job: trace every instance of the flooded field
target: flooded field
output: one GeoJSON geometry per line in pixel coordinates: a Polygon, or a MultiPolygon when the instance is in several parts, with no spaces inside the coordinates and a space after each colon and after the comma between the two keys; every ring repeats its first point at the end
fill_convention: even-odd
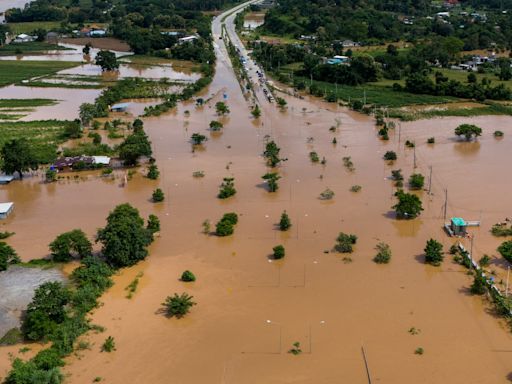
{"type": "Polygon", "coordinates": [[[265,14],[266,13],[261,13],[251,12],[245,16],[243,28],[253,30],[260,26],[264,24],[265,14]]]}
{"type": "MultiPolygon", "coordinates": [[[[158,214],[162,226],[161,237],[152,244],[148,260],[115,276],[115,285],[102,298],[103,305],[92,313],[92,322],[106,327],[106,333],[88,335],[92,348],[66,360],[67,381],[74,384],[90,383],[97,376],[109,383],[169,383],[170,375],[175,383],[292,384],[368,383],[362,352],[364,346],[373,381],[384,383],[472,383],[493,384],[510,382],[512,335],[480,297],[469,296],[470,276],[447,255],[441,268],[424,264],[423,250],[426,240],[432,237],[443,243],[446,251],[453,242],[442,230],[445,189],[448,189],[448,215],[483,221],[479,229],[470,229],[475,236],[474,255],[493,254],[500,241],[489,234],[490,226],[512,214],[512,200],[505,196],[512,182],[498,167],[510,163],[512,139],[511,117],[445,118],[402,123],[399,143],[398,127],[387,142],[378,139],[374,119],[310,98],[302,100],[287,97],[288,109],[282,112],[265,102],[261,119],[253,119],[231,69],[220,59],[213,84],[201,97],[212,99],[202,108],[190,101],[163,116],[145,119],[145,129],[151,139],[161,178],[157,181],[147,180],[139,171],[125,188],[121,186],[122,172],[112,179],[88,172],[54,184],[43,184],[41,174],[0,188],[0,201],[14,201],[15,212],[3,224],[16,235],[8,240],[24,260],[46,256],[49,243],[60,233],[79,227],[92,237],[112,208],[118,203],[131,202],[143,215],[158,214]],[[395,202],[390,170],[401,168],[406,180],[413,171],[428,175],[432,166],[432,193],[418,192],[425,209],[418,220],[396,221],[390,208],[395,202]],[[276,141],[287,160],[280,168],[279,192],[269,194],[260,178],[268,171],[262,156],[266,134],[276,141]],[[159,314],[162,301],[174,293],[189,292],[198,303],[187,317],[176,321],[159,314]],[[201,234],[201,223],[207,218],[214,224],[227,211],[241,215],[233,236],[222,238],[201,234]],[[356,234],[359,238],[350,262],[331,251],[339,231],[356,234]],[[470,122],[482,126],[484,133],[477,143],[456,141],[452,132],[457,125],[470,122]],[[231,114],[219,120],[225,124],[221,134],[207,131],[210,120],[216,120],[214,105],[226,92],[231,114]],[[382,240],[390,245],[394,256],[389,265],[374,264],[375,245],[382,240]],[[223,177],[235,177],[236,196],[225,201],[215,198],[223,177]],[[209,136],[203,150],[191,151],[190,136],[195,131],[209,136]],[[140,271],[144,273],[133,299],[127,300],[125,288],[140,271]],[[287,233],[275,229],[283,210],[289,213],[293,227],[287,233]],[[287,254],[281,262],[268,259],[273,246],[283,243],[287,254]],[[100,346],[108,335],[115,338],[117,351],[100,354],[100,346]],[[157,204],[150,202],[151,191],[158,185],[166,194],[165,202],[157,204]],[[178,280],[185,268],[194,272],[198,281],[186,284],[178,280]],[[389,166],[381,158],[388,149],[398,152],[398,161],[389,166]],[[308,156],[313,150],[326,159],[325,165],[311,163],[308,156]],[[287,353],[294,342],[300,342],[303,352],[299,357],[287,353]],[[328,187],[336,193],[330,202],[317,197],[328,187]],[[356,169],[352,172],[344,168],[342,158],[350,155],[356,169]],[[416,150],[403,148],[405,140],[416,141],[416,150]],[[506,134],[497,141],[491,133],[498,129],[506,134]],[[359,193],[350,192],[351,185],[362,185],[359,193]],[[192,178],[193,171],[205,173],[204,178],[192,178]],[[432,135],[437,139],[433,146],[425,143],[432,135]],[[335,134],[328,129],[341,122],[335,134]],[[423,347],[424,355],[413,353],[423,347]]],[[[6,366],[9,348],[0,348],[0,367],[6,366]]],[[[493,266],[501,275],[507,266],[495,258],[493,266]]]]}

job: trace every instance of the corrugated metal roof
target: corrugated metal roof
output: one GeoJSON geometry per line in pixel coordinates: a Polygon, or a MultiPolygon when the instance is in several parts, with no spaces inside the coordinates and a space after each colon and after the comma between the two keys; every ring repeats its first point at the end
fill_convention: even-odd
{"type": "Polygon", "coordinates": [[[456,217],[451,219],[452,223],[457,226],[466,226],[466,223],[464,219],[462,218],[456,217]]]}

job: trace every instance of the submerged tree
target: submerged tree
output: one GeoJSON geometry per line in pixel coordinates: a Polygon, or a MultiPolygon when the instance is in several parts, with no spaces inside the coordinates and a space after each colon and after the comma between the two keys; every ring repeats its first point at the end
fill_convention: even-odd
{"type": "Polygon", "coordinates": [[[225,199],[230,197],[236,194],[236,190],[234,184],[234,178],[224,178],[222,183],[220,187],[220,190],[217,197],[220,199],[225,199]]]}
{"type": "Polygon", "coordinates": [[[100,50],[96,56],[95,60],[95,64],[101,67],[102,71],[110,71],[115,70],[119,68],[119,64],[116,57],[115,53],[112,52],[107,50],[100,50]]]}
{"type": "Polygon", "coordinates": [[[18,256],[16,252],[11,246],[4,242],[0,242],[0,271],[3,271],[7,269],[9,265],[18,263],[20,262],[20,258],[18,256]]]}
{"type": "Polygon", "coordinates": [[[254,118],[259,118],[261,115],[261,110],[260,108],[257,104],[252,108],[251,113],[254,118]]]}
{"type": "Polygon", "coordinates": [[[107,224],[105,228],[98,230],[97,241],[103,243],[102,252],[107,261],[112,265],[119,267],[130,266],[146,258],[148,253],[147,248],[151,241],[151,235],[148,230],[144,227],[144,220],[141,218],[137,209],[128,204],[120,204],[109,215],[107,219],[107,224]]]}
{"type": "Polygon", "coordinates": [[[266,147],[264,152],[263,154],[267,161],[267,165],[273,168],[277,166],[281,161],[285,161],[287,159],[280,158],[279,155],[280,150],[281,150],[274,141],[270,141],[266,143],[266,147]]]}
{"type": "Polygon", "coordinates": [[[286,211],[284,211],[281,216],[279,224],[279,229],[282,231],[286,231],[292,226],[291,221],[286,211]]]}
{"type": "Polygon", "coordinates": [[[75,256],[81,259],[92,255],[92,245],[85,234],[81,229],[74,229],[74,230],[60,234],[49,246],[53,260],[59,262],[66,262],[71,260],[75,256]]]}
{"type": "Polygon", "coordinates": [[[170,317],[175,317],[180,318],[184,316],[189,313],[191,307],[197,304],[197,303],[191,300],[194,298],[186,293],[179,295],[176,293],[172,296],[168,296],[163,304],[166,314],[170,317]]]}
{"type": "Polygon", "coordinates": [[[202,145],[203,142],[207,140],[206,136],[203,135],[198,133],[193,133],[191,137],[191,141],[193,145],[202,145]]]}
{"type": "Polygon", "coordinates": [[[11,174],[18,172],[21,178],[23,178],[23,172],[26,172],[30,170],[37,170],[39,164],[35,154],[31,146],[27,140],[23,138],[19,139],[14,139],[5,143],[1,150],[1,156],[2,160],[1,169],[7,174],[11,174]]]}
{"type": "Polygon", "coordinates": [[[426,263],[431,264],[435,266],[439,266],[443,260],[443,255],[442,251],[444,246],[439,242],[434,239],[429,239],[426,244],[426,246],[424,250],[425,254],[425,259],[426,263]]]}
{"type": "Polygon", "coordinates": [[[421,200],[415,194],[406,193],[402,190],[398,190],[395,194],[399,202],[391,208],[395,209],[397,218],[402,219],[411,219],[415,218],[420,214],[423,209],[421,200]]]}
{"type": "Polygon", "coordinates": [[[482,135],[482,128],[472,124],[462,124],[455,128],[455,132],[454,130],[455,135],[460,136],[464,136],[466,140],[466,141],[470,141],[473,137],[474,136],[475,138],[482,135]]]}
{"type": "Polygon", "coordinates": [[[412,190],[420,190],[423,188],[424,184],[424,179],[425,179],[423,175],[418,173],[419,174],[414,173],[416,174],[412,174],[409,179],[409,185],[412,190]]]}
{"type": "Polygon", "coordinates": [[[263,178],[262,179],[266,180],[267,182],[269,192],[276,192],[279,187],[278,183],[276,182],[282,177],[275,172],[271,173],[267,173],[261,177],[263,178]]]}
{"type": "Polygon", "coordinates": [[[226,103],[222,102],[217,102],[215,105],[216,111],[218,115],[222,115],[229,114],[230,112],[230,110],[226,103]]]}
{"type": "Polygon", "coordinates": [[[353,245],[355,245],[358,239],[356,235],[343,233],[344,232],[340,232],[336,240],[336,245],[335,243],[334,249],[336,252],[343,253],[352,253],[353,251],[353,245]]]}

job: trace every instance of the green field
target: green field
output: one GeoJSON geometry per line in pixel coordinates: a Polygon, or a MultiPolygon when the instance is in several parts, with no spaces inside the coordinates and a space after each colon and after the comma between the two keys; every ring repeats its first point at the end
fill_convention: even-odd
{"type": "Polygon", "coordinates": [[[25,43],[13,43],[0,47],[0,56],[6,56],[15,55],[29,53],[46,53],[47,51],[58,50],[68,50],[70,49],[56,44],[51,44],[43,42],[27,42],[25,43]]]}
{"type": "Polygon", "coordinates": [[[50,61],[22,61],[11,60],[7,61],[0,61],[0,86],[3,86],[19,82],[33,77],[49,75],[65,69],[80,65],[80,62],[50,61]]]}
{"type": "Polygon", "coordinates": [[[10,28],[13,34],[18,35],[18,34],[27,33],[27,34],[37,29],[54,30],[60,28],[60,22],[56,21],[34,21],[36,22],[31,22],[9,23],[7,24],[10,28]]]}
{"type": "Polygon", "coordinates": [[[54,160],[56,153],[56,149],[58,144],[64,141],[62,136],[66,122],[55,120],[47,120],[43,121],[17,122],[5,121],[7,122],[0,122],[0,148],[8,141],[17,138],[25,138],[31,142],[37,157],[42,163],[48,163],[54,160]]]}
{"type": "Polygon", "coordinates": [[[31,108],[41,106],[46,106],[53,105],[57,103],[57,101],[52,99],[0,99],[0,107],[3,111],[6,108],[31,108]]]}

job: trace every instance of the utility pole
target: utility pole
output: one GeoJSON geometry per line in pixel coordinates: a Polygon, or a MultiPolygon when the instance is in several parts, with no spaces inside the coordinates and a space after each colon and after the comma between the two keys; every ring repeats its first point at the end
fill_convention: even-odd
{"type": "Polygon", "coordinates": [[[508,297],[509,281],[510,270],[510,266],[507,266],[507,279],[506,284],[505,297],[508,297]]]}
{"type": "Polygon", "coordinates": [[[429,184],[429,188],[428,192],[429,196],[431,194],[432,180],[432,166],[430,166],[429,184]]]}
{"type": "Polygon", "coordinates": [[[401,139],[401,124],[399,121],[398,125],[399,123],[399,133],[398,142],[400,145],[401,139]]]}
{"type": "Polygon", "coordinates": [[[444,212],[444,220],[446,223],[447,209],[447,199],[448,193],[446,188],[445,191],[445,195],[444,212]]]}
{"type": "Polygon", "coordinates": [[[363,105],[366,105],[366,91],[364,88],[364,98],[363,101],[364,99],[363,105]]]}
{"type": "Polygon", "coordinates": [[[417,166],[416,163],[416,149],[415,142],[413,142],[414,148],[413,146],[414,150],[413,148],[414,154],[414,168],[415,170],[417,166]]]}

